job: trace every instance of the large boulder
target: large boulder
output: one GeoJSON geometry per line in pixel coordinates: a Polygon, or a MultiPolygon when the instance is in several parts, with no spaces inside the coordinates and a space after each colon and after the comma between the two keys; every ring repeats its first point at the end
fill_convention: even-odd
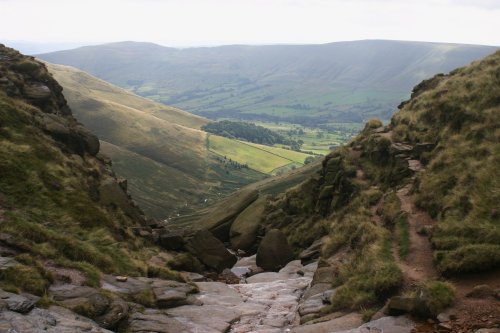
{"type": "Polygon", "coordinates": [[[267,271],[277,271],[283,267],[295,257],[285,235],[279,229],[273,229],[267,232],[267,233],[260,243],[257,253],[256,261],[257,265],[267,271]]]}
{"type": "Polygon", "coordinates": [[[221,272],[223,269],[232,267],[238,259],[228,251],[220,240],[215,237],[207,230],[200,230],[194,234],[194,235],[189,241],[186,248],[203,263],[207,266],[221,272]]]}
{"type": "Polygon", "coordinates": [[[258,191],[254,190],[244,189],[223,200],[214,207],[210,209],[200,222],[200,226],[204,229],[211,231],[213,235],[220,239],[222,241],[228,241],[231,225],[236,217],[259,197],[258,191]]]}
{"type": "Polygon", "coordinates": [[[256,242],[257,234],[263,218],[266,204],[266,197],[261,197],[249,206],[237,216],[230,229],[230,240],[232,248],[235,249],[249,250],[256,242]]]}
{"type": "Polygon", "coordinates": [[[183,249],[185,244],[183,231],[179,230],[168,230],[164,229],[160,231],[158,239],[158,244],[163,248],[167,250],[173,250],[175,251],[183,249]]]}

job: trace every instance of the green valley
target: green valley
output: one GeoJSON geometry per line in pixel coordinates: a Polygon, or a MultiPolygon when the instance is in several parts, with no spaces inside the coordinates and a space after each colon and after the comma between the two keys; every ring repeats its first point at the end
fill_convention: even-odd
{"type": "Polygon", "coordinates": [[[64,88],[64,94],[77,119],[96,133],[102,142],[102,152],[112,158],[117,173],[120,177],[127,178],[131,193],[148,215],[159,218],[189,213],[235,191],[245,185],[265,178],[279,170],[283,171],[302,164],[308,155],[279,148],[266,148],[270,151],[237,140],[210,135],[198,128],[210,122],[207,119],[140,97],[69,66],[47,64],[50,71],[64,88]],[[239,164],[225,162],[220,158],[226,156],[239,164]],[[248,165],[244,169],[238,165],[248,165]]]}
{"type": "Polygon", "coordinates": [[[464,65],[494,51],[496,47],[469,45],[377,40],[365,40],[315,45],[283,45],[251,46],[239,45],[177,49],[149,43],[126,42],[84,47],[70,50],[38,55],[42,59],[55,63],[71,65],[142,96],[212,119],[226,118],[252,121],[281,122],[317,127],[333,122],[348,122],[361,123],[371,117],[377,117],[388,120],[398,104],[408,97],[408,91],[421,80],[428,76],[464,65]]]}

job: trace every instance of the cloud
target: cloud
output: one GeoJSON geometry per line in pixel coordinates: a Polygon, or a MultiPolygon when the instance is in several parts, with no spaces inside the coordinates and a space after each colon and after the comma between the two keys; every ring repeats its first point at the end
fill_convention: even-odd
{"type": "Polygon", "coordinates": [[[491,32],[500,30],[500,14],[496,9],[500,0],[299,0],[94,0],[78,1],[56,0],[0,0],[0,40],[23,40],[43,42],[107,42],[125,40],[148,41],[173,46],[209,45],[239,43],[256,44],[283,43],[322,43],[344,40],[369,39],[392,39],[481,44],[500,45],[500,35],[491,32]]]}

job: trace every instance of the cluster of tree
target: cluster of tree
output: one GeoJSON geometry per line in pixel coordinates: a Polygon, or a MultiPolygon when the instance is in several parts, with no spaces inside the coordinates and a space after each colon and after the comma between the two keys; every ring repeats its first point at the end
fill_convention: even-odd
{"type": "Polygon", "coordinates": [[[223,120],[224,121],[213,122],[205,125],[201,128],[207,132],[230,138],[244,140],[250,142],[268,145],[281,144],[298,147],[300,148],[300,144],[274,131],[251,123],[243,122],[238,122],[223,120]]]}
{"type": "Polygon", "coordinates": [[[217,157],[217,161],[223,164],[224,164],[224,168],[229,169],[241,170],[242,169],[247,169],[249,168],[247,163],[244,164],[234,161],[230,158],[228,159],[225,155],[222,159],[222,157],[217,157]]]}

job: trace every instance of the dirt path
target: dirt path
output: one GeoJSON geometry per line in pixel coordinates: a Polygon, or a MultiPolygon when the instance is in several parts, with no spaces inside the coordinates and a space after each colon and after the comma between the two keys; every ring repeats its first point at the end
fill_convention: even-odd
{"type": "Polygon", "coordinates": [[[394,255],[399,266],[405,277],[405,287],[412,287],[420,284],[428,280],[437,278],[438,274],[434,266],[433,259],[433,252],[429,240],[427,236],[418,234],[418,230],[426,226],[433,225],[433,220],[427,213],[419,209],[415,205],[415,197],[409,193],[411,185],[407,185],[396,192],[401,204],[401,210],[407,214],[407,219],[409,227],[409,232],[410,246],[408,254],[405,260],[400,259],[397,246],[393,247],[394,255]]]}

